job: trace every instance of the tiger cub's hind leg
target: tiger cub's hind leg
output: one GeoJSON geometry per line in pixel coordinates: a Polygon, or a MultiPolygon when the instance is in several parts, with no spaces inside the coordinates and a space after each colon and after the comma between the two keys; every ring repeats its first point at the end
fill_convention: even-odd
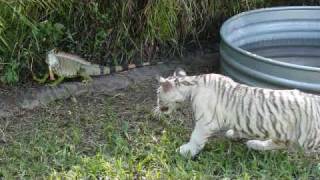
{"type": "Polygon", "coordinates": [[[267,140],[250,140],[246,142],[247,147],[251,149],[258,150],[263,150],[261,151],[268,150],[274,150],[283,149],[287,148],[286,144],[282,142],[276,142],[271,139],[267,140]]]}

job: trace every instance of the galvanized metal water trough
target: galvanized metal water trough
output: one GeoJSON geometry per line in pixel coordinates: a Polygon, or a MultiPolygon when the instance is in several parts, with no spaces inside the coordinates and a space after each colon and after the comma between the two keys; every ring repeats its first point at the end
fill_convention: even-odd
{"type": "Polygon", "coordinates": [[[299,89],[310,92],[320,93],[320,7],[300,6],[302,7],[287,7],[269,8],[250,11],[239,14],[231,18],[224,23],[220,31],[222,40],[220,44],[221,64],[222,72],[236,80],[249,85],[279,89],[299,89]]]}

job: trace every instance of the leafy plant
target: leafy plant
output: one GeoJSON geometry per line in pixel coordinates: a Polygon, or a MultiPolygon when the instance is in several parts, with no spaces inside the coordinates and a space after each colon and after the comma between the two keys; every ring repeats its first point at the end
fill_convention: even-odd
{"type": "Polygon", "coordinates": [[[19,82],[26,82],[30,76],[31,70],[36,74],[41,74],[46,68],[44,61],[46,52],[54,47],[80,55],[92,62],[104,65],[120,65],[132,62],[150,61],[156,57],[179,55],[183,53],[183,49],[189,44],[196,44],[201,47],[200,42],[218,38],[218,31],[221,24],[227,17],[242,11],[266,6],[292,4],[318,4],[317,1],[308,1],[302,0],[293,2],[266,0],[204,0],[200,1],[186,0],[173,1],[169,0],[144,0],[140,1],[128,0],[121,0],[117,1],[105,0],[0,0],[0,76],[3,83],[13,84],[19,82]]]}

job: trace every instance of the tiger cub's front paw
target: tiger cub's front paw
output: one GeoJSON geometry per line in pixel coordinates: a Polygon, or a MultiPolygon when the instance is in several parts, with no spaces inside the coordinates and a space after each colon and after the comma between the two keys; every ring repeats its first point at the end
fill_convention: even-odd
{"type": "Polygon", "coordinates": [[[190,155],[192,156],[190,157],[193,157],[198,154],[199,151],[197,147],[194,145],[190,143],[186,143],[188,144],[183,144],[185,145],[180,146],[179,151],[182,156],[187,157],[190,155]]]}

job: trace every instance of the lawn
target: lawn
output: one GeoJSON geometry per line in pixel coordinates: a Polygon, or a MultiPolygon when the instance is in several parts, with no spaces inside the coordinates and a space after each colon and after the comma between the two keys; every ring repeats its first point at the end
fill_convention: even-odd
{"type": "Polygon", "coordinates": [[[186,109],[173,115],[174,116],[160,119],[152,116],[152,109],[155,104],[155,96],[156,82],[149,81],[129,87],[125,90],[116,92],[113,96],[95,95],[90,94],[83,96],[53,103],[43,108],[18,114],[13,118],[1,120],[0,175],[6,179],[97,179],[105,177],[112,179],[243,179],[317,179],[320,175],[320,161],[315,157],[305,157],[299,153],[287,153],[283,151],[267,152],[260,152],[249,150],[240,142],[230,141],[221,137],[213,137],[203,151],[194,159],[184,158],[175,151],[181,144],[187,141],[192,130],[192,120],[190,112],[186,109]]]}

